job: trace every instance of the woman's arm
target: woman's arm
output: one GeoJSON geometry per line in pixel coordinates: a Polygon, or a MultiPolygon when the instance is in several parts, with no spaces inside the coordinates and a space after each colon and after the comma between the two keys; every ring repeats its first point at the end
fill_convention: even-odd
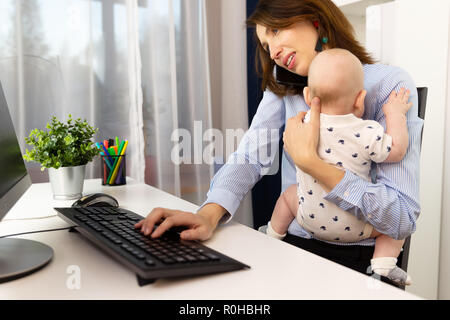
{"type": "MultiPolygon", "coordinates": [[[[179,235],[185,240],[205,240],[209,238],[220,222],[227,222],[234,214],[239,206],[242,199],[254,185],[271,167],[279,146],[280,128],[284,125],[285,119],[284,101],[271,92],[266,91],[250,127],[243,137],[237,149],[212,179],[207,199],[198,210],[197,214],[164,208],[158,208],[151,211],[145,220],[138,223],[135,227],[141,229],[144,234],[158,237],[171,227],[178,226],[184,226],[188,228],[179,235]],[[153,226],[163,220],[158,228],[153,231],[153,226]]],[[[234,145],[234,135],[232,139],[234,145]]]]}

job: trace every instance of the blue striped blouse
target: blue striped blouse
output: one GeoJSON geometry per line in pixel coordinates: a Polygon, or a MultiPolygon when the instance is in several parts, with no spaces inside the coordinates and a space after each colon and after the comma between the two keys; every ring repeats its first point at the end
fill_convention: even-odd
{"type": "MultiPolygon", "coordinates": [[[[405,87],[411,91],[410,100],[413,104],[407,115],[407,124],[409,132],[409,144],[406,155],[401,162],[372,164],[372,176],[376,178],[376,183],[368,182],[347,170],[344,177],[334,189],[324,197],[341,208],[368,222],[378,231],[396,239],[404,239],[415,231],[417,219],[420,213],[419,196],[419,170],[421,135],[424,120],[418,118],[418,98],[415,84],[409,75],[400,68],[381,64],[364,65],[365,82],[364,86],[367,91],[363,118],[375,120],[386,127],[384,114],[382,108],[392,91],[405,87]]],[[[212,179],[206,200],[201,207],[208,203],[217,203],[226,209],[228,213],[220,221],[225,224],[232,218],[243,198],[271,167],[275,157],[274,152],[267,157],[258,157],[260,149],[268,150],[275,145],[277,149],[282,134],[282,130],[287,120],[301,111],[309,111],[308,107],[300,95],[280,97],[267,90],[264,95],[248,131],[244,135],[237,149],[212,179]],[[278,133],[266,139],[259,139],[257,131],[268,130],[278,133]]],[[[283,151],[282,162],[282,191],[296,182],[295,167],[289,155],[283,151]]],[[[313,238],[294,219],[289,228],[288,233],[305,238],[313,238]]],[[[344,245],[354,244],[363,245],[374,245],[374,239],[367,239],[357,243],[339,244],[344,245]]]]}

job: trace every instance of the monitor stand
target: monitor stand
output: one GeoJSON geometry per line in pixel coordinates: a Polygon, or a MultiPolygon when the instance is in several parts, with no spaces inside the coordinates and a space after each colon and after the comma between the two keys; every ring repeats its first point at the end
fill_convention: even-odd
{"type": "Polygon", "coordinates": [[[0,240],[0,283],[16,279],[32,273],[40,269],[50,262],[53,256],[53,249],[45,244],[32,240],[13,238],[4,238],[0,240]]]}

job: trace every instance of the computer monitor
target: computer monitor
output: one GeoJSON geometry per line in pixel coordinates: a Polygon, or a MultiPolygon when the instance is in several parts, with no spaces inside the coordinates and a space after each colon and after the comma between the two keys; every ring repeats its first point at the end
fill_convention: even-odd
{"type": "MultiPolygon", "coordinates": [[[[0,222],[8,212],[27,190],[31,184],[31,180],[25,167],[20,148],[3,90],[0,83],[0,222]]],[[[31,240],[12,238],[0,238],[0,283],[18,278],[38,270],[47,264],[51,259],[53,255],[53,250],[48,246],[39,242],[31,240]]]]}

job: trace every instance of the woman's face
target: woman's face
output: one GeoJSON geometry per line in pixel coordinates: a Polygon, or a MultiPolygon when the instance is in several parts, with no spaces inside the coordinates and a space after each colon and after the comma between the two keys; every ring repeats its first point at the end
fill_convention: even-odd
{"type": "Polygon", "coordinates": [[[271,59],[279,66],[302,76],[307,76],[310,64],[317,53],[315,49],[318,37],[318,32],[311,22],[305,21],[295,24],[287,29],[269,29],[261,25],[256,25],[256,31],[258,38],[262,45],[270,55],[271,59]]]}

